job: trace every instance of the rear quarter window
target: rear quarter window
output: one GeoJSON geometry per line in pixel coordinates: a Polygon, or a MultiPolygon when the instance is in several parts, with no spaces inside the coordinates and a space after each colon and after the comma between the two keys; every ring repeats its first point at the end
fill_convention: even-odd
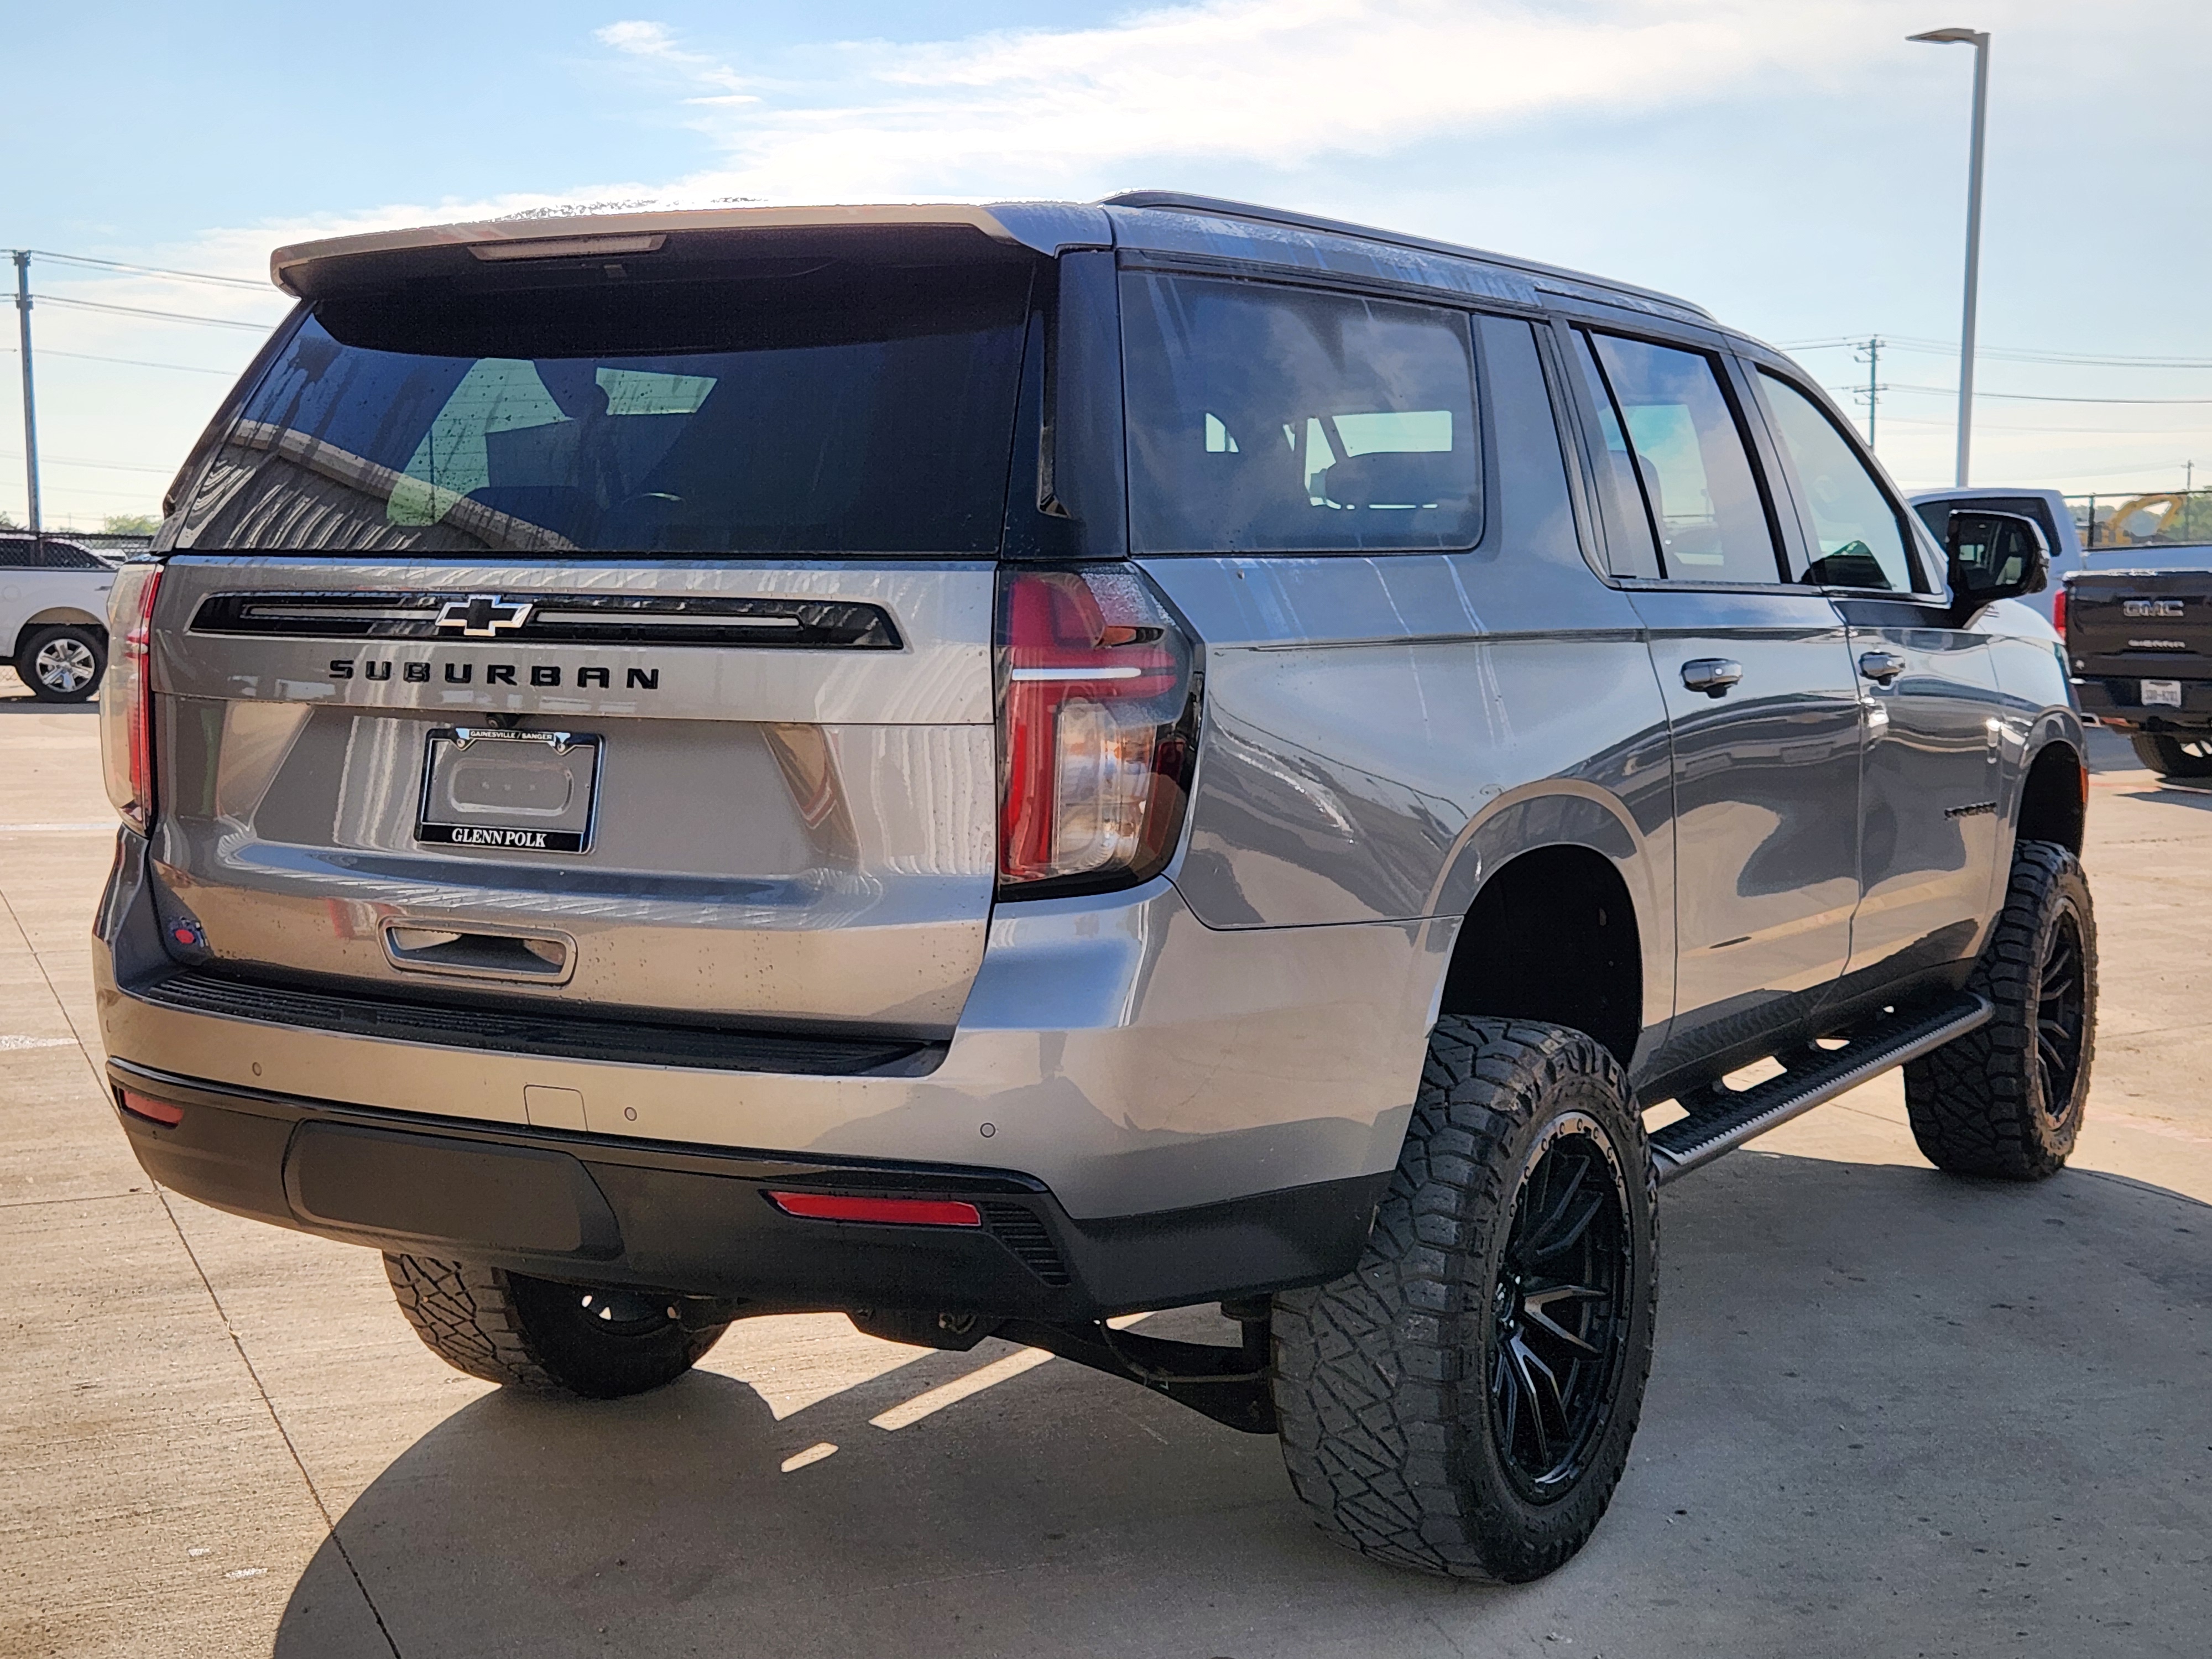
{"type": "Polygon", "coordinates": [[[1482,533],[1482,473],[1468,319],[1460,313],[1400,302],[1210,278],[1132,272],[1122,278],[1131,544],[1142,553],[1382,551],[1468,548],[1482,533]]]}

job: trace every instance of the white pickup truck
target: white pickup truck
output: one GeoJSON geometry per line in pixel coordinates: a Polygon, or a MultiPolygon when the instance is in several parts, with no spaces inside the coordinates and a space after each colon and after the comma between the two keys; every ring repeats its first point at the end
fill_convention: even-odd
{"type": "Polygon", "coordinates": [[[1954,507],[2028,516],[2043,528],[2050,555],[2050,583],[2041,592],[2021,599],[2064,632],[2063,610],[2053,611],[2064,594],[2067,578],[2078,573],[2127,569],[2198,569],[2212,564],[2212,545],[2147,542],[2084,550],[2080,529],[2063,495],[2056,489],[1978,486],[1923,492],[1908,496],[1909,505],[1942,543],[1954,507]]]}
{"type": "Polygon", "coordinates": [[[51,702],[82,702],[96,693],[107,659],[106,601],[116,568],[113,560],[70,539],[9,532],[0,536],[0,662],[11,665],[34,697],[51,702]]]}

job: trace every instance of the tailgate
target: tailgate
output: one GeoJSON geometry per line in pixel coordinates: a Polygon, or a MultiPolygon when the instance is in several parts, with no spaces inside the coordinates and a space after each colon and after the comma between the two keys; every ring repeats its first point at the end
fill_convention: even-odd
{"type": "Polygon", "coordinates": [[[167,567],[155,616],[161,804],[154,849],[173,951],[252,978],[343,980],[391,994],[469,992],[709,1018],[846,1023],[930,1035],[954,1024],[983,951],[993,884],[996,793],[991,641],[994,572],[989,561],[786,562],[381,563],[320,557],[180,556],[167,567]]]}
{"type": "Polygon", "coordinates": [[[2212,572],[2185,571],[2115,572],[2075,577],[2068,586],[2066,642],[2075,673],[2088,677],[2173,679],[2212,679],[2212,572]]]}

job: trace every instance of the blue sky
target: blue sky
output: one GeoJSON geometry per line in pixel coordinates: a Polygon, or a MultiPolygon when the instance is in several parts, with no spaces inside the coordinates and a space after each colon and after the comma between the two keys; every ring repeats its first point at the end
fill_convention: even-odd
{"type": "MultiPolygon", "coordinates": [[[[1155,185],[1273,202],[1578,265],[1682,293],[1782,344],[1881,335],[1915,343],[1885,358],[1880,453],[1907,487],[1948,482],[1965,166],[1970,51],[1905,44],[1905,33],[1959,23],[1994,31],[1982,342],[1996,349],[2200,361],[2202,369],[1984,359],[1976,480],[2120,492],[2177,486],[2190,459],[2212,480],[2212,325],[2203,301],[2212,219],[2202,203],[2212,137],[2194,82],[2212,45],[2212,9],[2182,0],[1218,0],[1148,8],[1044,0],[932,7],[820,0],[810,6],[386,1],[373,11],[271,3],[19,4],[7,23],[17,162],[0,198],[0,244],[259,278],[270,246],[321,231],[455,218],[568,201],[669,196],[783,201],[1066,196],[1155,185]]],[[[47,517],[90,526],[106,513],[146,509],[256,337],[253,331],[50,304],[35,313],[47,517]]],[[[282,314],[274,291],[178,283],[38,263],[39,293],[261,325],[282,314]]],[[[0,510],[22,516],[21,434],[14,397],[0,398],[0,510]]],[[[1828,385],[1864,376],[1846,347],[1801,354],[1828,385]]]]}

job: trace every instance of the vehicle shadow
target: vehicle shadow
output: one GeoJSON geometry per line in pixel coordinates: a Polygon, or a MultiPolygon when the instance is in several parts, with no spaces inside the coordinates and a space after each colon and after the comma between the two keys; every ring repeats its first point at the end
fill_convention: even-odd
{"type": "Polygon", "coordinates": [[[1662,1337],[1635,1461],[1591,1547],[1551,1579],[1514,1589],[1460,1585],[1372,1565],[1327,1542],[1295,1505],[1272,1443],[1219,1428],[1130,1386],[1056,1363],[1030,1370],[894,1432],[867,1419],[988,1357],[937,1355],[776,1420],[751,1386],[706,1372],[633,1402],[566,1406],[492,1395],[472,1402],[411,1446],[352,1505],[294,1591],[275,1644],[277,1656],[574,1654],[1231,1655],[1518,1652],[1685,1654],[2016,1653],[2028,1631],[2038,1651],[2194,1652],[2212,1607],[2202,1542],[2212,1519],[2212,1393],[2202,1382],[2212,1316],[2212,1206],[2141,1182],[2075,1171],[2033,1187],[1957,1182],[1919,1168],[1841,1164],[1746,1152],[1666,1193],[1662,1337]],[[787,1474],[782,1461],[816,1442],[838,1451],[787,1474]]]}
{"type": "Polygon", "coordinates": [[[97,714],[98,703],[96,699],[78,702],[63,702],[42,701],[27,693],[11,696],[0,691],[0,714],[97,714]]]}

